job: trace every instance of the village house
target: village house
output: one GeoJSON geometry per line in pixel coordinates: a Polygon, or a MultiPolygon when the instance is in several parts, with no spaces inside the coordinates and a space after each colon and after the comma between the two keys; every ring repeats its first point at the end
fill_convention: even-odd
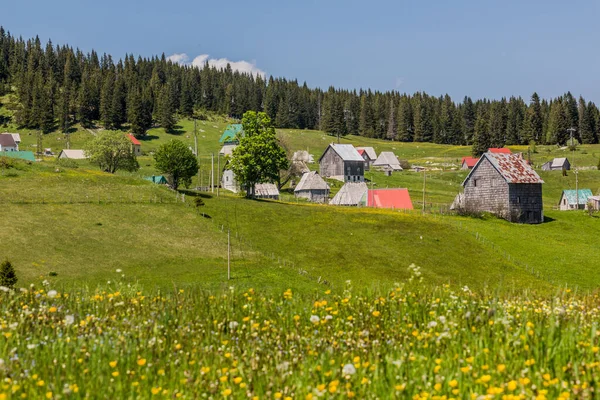
{"type": "Polygon", "coordinates": [[[141,142],[137,139],[133,135],[129,133],[127,136],[131,143],[132,149],[133,152],[136,157],[142,155],[141,148],[141,142]]]}
{"type": "Polygon", "coordinates": [[[12,134],[6,133],[4,134],[0,134],[0,151],[8,152],[9,151],[18,151],[18,144],[16,143],[12,134]]]}
{"type": "Polygon", "coordinates": [[[239,143],[239,135],[243,135],[243,129],[242,124],[229,124],[221,136],[219,142],[223,145],[219,153],[222,156],[231,156],[233,150],[239,143]]]}
{"type": "Polygon", "coordinates": [[[464,170],[469,170],[473,168],[479,159],[480,158],[468,157],[462,157],[461,164],[461,169],[464,170]]]}
{"type": "Polygon", "coordinates": [[[312,202],[325,203],[328,199],[330,191],[330,188],[326,181],[315,171],[303,173],[300,181],[294,190],[295,197],[300,198],[304,198],[312,202]]]}
{"type": "Polygon", "coordinates": [[[11,133],[5,132],[1,134],[4,135],[10,135],[14,138],[13,139],[17,146],[19,146],[21,142],[21,138],[19,133],[11,133]]]}
{"type": "Polygon", "coordinates": [[[357,150],[365,160],[365,170],[368,170],[373,163],[377,158],[377,156],[376,152],[373,147],[356,147],[357,150]]]}
{"type": "Polygon", "coordinates": [[[222,176],[221,183],[221,187],[234,193],[238,193],[239,189],[237,182],[235,178],[235,175],[231,169],[225,169],[222,176]]]}
{"type": "Polygon", "coordinates": [[[329,177],[341,180],[347,182],[364,182],[364,159],[352,145],[348,144],[330,144],[325,151],[319,160],[320,168],[320,175],[324,177],[329,177]]]}
{"type": "Polygon", "coordinates": [[[592,196],[588,197],[588,205],[594,210],[600,210],[600,196],[592,196]]]}
{"type": "Polygon", "coordinates": [[[394,153],[389,151],[385,151],[380,153],[378,157],[372,165],[375,167],[386,170],[397,171],[401,171],[403,170],[398,159],[394,153]]]}
{"type": "Polygon", "coordinates": [[[358,206],[360,203],[364,195],[368,190],[367,186],[365,182],[346,182],[342,187],[335,196],[331,199],[329,203],[330,205],[349,206],[358,206]]]}
{"type": "Polygon", "coordinates": [[[589,199],[593,194],[590,189],[581,189],[577,190],[563,190],[559,202],[559,209],[564,211],[567,210],[586,209],[589,199]]]}
{"type": "Polygon", "coordinates": [[[462,184],[464,188],[464,193],[459,207],[469,212],[491,212],[512,222],[531,223],[540,223],[544,221],[542,195],[542,187],[543,181],[539,176],[523,158],[521,154],[499,153],[488,152],[483,154],[477,163],[470,172],[462,184]]]}
{"type": "Polygon", "coordinates": [[[512,154],[511,150],[507,148],[489,148],[488,151],[489,153],[502,154],[512,154]]]}
{"type": "Polygon", "coordinates": [[[388,188],[386,189],[369,189],[363,196],[361,203],[368,207],[392,209],[413,209],[413,205],[407,188],[388,188]]]}
{"type": "Polygon", "coordinates": [[[544,171],[561,170],[559,171],[566,170],[570,170],[570,163],[567,158],[554,158],[554,159],[547,162],[542,165],[542,170],[544,171]]]}
{"type": "Polygon", "coordinates": [[[152,182],[156,184],[168,184],[168,182],[165,176],[161,175],[155,176],[157,175],[152,175],[154,176],[145,177],[144,179],[152,182]]]}
{"type": "Polygon", "coordinates": [[[87,157],[84,151],[85,150],[77,149],[62,149],[58,156],[59,159],[86,159],[87,157]]]}
{"type": "Polygon", "coordinates": [[[268,199],[279,200],[280,193],[276,185],[272,183],[260,183],[255,185],[254,190],[254,198],[261,199],[268,199]]]}

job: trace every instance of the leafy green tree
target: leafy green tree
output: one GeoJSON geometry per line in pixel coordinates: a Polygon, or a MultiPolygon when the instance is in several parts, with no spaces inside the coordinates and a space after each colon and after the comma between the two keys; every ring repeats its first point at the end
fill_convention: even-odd
{"type": "Polygon", "coordinates": [[[10,261],[6,260],[0,265],[0,285],[9,288],[14,288],[18,280],[15,270],[10,261]]]}
{"type": "Polygon", "coordinates": [[[285,150],[281,147],[270,119],[266,113],[262,112],[247,111],[242,118],[243,136],[239,138],[240,143],[233,151],[230,166],[241,186],[245,188],[248,197],[253,197],[255,184],[267,182],[280,182],[280,171],[287,169],[289,164],[285,150]]]}
{"type": "Polygon", "coordinates": [[[103,131],[93,139],[87,143],[85,150],[86,155],[89,157],[91,162],[97,164],[102,171],[114,173],[118,170],[124,170],[132,172],[139,169],[139,165],[134,154],[131,143],[127,137],[120,132],[112,131],[103,131]]]}
{"type": "Polygon", "coordinates": [[[167,179],[175,191],[182,184],[187,187],[191,184],[191,180],[195,175],[199,169],[196,157],[190,149],[180,140],[175,139],[160,146],[154,155],[154,158],[156,162],[155,167],[160,173],[167,175],[167,179]]]}

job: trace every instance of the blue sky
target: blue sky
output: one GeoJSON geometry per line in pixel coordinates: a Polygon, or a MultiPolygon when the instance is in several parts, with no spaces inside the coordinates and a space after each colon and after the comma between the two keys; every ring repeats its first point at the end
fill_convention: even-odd
{"type": "Polygon", "coordinates": [[[600,35],[600,1],[511,0],[398,1],[310,0],[296,1],[266,0],[244,1],[143,1],[35,0],[6,2],[0,8],[0,23],[13,34],[27,38],[38,34],[44,43],[50,37],[54,43],[67,43],[86,51],[93,49],[121,58],[126,52],[144,56],[159,54],[186,54],[189,62],[201,55],[210,60],[224,58],[234,61],[244,60],[270,75],[296,78],[312,87],[371,88],[375,90],[423,91],[435,95],[449,93],[456,101],[465,96],[495,98],[519,95],[528,98],[534,90],[546,98],[560,95],[568,90],[600,104],[600,51],[597,46],[600,35]]]}

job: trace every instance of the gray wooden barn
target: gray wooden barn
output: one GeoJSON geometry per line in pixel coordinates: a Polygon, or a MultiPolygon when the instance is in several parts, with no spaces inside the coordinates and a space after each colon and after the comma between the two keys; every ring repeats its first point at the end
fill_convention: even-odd
{"type": "Polygon", "coordinates": [[[326,181],[318,175],[316,171],[309,172],[304,173],[299,183],[294,190],[295,197],[300,198],[305,198],[312,202],[326,203],[328,200],[330,188],[326,181]]]}
{"type": "Polygon", "coordinates": [[[330,177],[342,180],[345,182],[364,182],[364,166],[365,160],[351,144],[330,144],[322,155],[319,160],[320,168],[320,175],[324,177],[330,177]]]}
{"type": "Polygon", "coordinates": [[[555,158],[552,160],[547,162],[542,165],[542,170],[546,171],[557,170],[570,170],[570,163],[568,159],[566,158],[555,158]]]}
{"type": "Polygon", "coordinates": [[[463,182],[464,192],[461,207],[468,211],[480,212],[484,211],[493,213],[512,222],[531,223],[540,223],[544,221],[542,195],[542,187],[543,181],[539,176],[523,158],[521,154],[488,153],[484,153],[463,182]]]}

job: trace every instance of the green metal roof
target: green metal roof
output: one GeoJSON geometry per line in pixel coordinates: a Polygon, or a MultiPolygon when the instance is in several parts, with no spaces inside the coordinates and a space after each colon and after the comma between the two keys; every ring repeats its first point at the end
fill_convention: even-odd
{"type": "Polygon", "coordinates": [[[29,161],[35,161],[35,157],[33,152],[31,151],[1,151],[0,153],[0,157],[7,157],[21,159],[29,161]]]}
{"type": "Polygon", "coordinates": [[[219,141],[221,143],[231,142],[235,141],[236,137],[238,134],[243,132],[242,124],[229,124],[226,129],[222,135],[219,141]]]}
{"type": "Polygon", "coordinates": [[[577,191],[573,190],[563,190],[563,193],[561,199],[566,198],[569,205],[575,205],[577,202],[577,193],[578,191],[578,195],[579,205],[585,205],[589,197],[594,195],[590,189],[581,189],[577,191]]]}
{"type": "Polygon", "coordinates": [[[160,176],[153,176],[145,177],[144,179],[152,182],[158,184],[165,184],[167,183],[167,179],[162,175],[158,175],[160,176]]]}

